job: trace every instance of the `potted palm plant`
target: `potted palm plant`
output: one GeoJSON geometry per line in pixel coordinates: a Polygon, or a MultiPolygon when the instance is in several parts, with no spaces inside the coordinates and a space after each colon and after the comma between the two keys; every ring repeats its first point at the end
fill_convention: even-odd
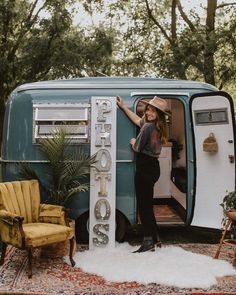
{"type": "Polygon", "coordinates": [[[47,193],[47,202],[59,205],[66,206],[69,199],[75,197],[75,193],[89,190],[89,183],[88,178],[90,173],[90,169],[95,162],[95,156],[90,157],[79,148],[72,151],[70,150],[71,138],[68,137],[64,128],[60,128],[53,133],[51,138],[49,137],[40,141],[40,148],[45,155],[48,161],[48,177],[50,180],[51,186],[47,188],[43,185],[36,171],[27,163],[20,163],[20,173],[23,178],[28,179],[36,178],[47,193]]]}
{"type": "MultiPolygon", "coordinates": [[[[37,173],[28,163],[20,163],[20,173],[23,179],[38,179],[41,187],[46,193],[47,198],[46,202],[49,203],[63,206],[67,208],[68,201],[69,201],[73,198],[78,197],[78,193],[86,191],[89,189],[89,179],[90,169],[95,163],[95,155],[91,157],[82,151],[80,148],[72,150],[70,147],[71,141],[65,129],[61,128],[55,130],[51,137],[49,137],[40,141],[40,147],[48,161],[48,178],[50,183],[50,187],[45,187],[37,173]]],[[[56,248],[59,248],[57,244],[56,248]]]]}

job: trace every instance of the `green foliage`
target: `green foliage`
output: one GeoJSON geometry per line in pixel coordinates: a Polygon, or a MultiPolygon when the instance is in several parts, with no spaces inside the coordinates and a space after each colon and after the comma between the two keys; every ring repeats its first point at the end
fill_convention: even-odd
{"type": "MultiPolygon", "coordinates": [[[[75,193],[87,191],[89,187],[89,183],[88,181],[90,173],[90,168],[95,164],[95,156],[90,157],[83,152],[79,148],[71,150],[71,140],[64,129],[58,129],[53,135],[53,137],[44,139],[39,143],[42,151],[46,156],[48,160],[49,176],[52,181],[52,187],[46,189],[49,197],[48,202],[56,204],[65,205],[69,198],[73,197],[75,193]]],[[[29,164],[21,163],[20,166],[20,172],[23,177],[29,179],[38,179],[42,185],[40,178],[35,170],[31,168],[29,164]]]]}
{"type": "Polygon", "coordinates": [[[0,139],[1,141],[2,122],[4,115],[4,108],[5,102],[10,92],[18,86],[24,83],[45,80],[78,77],[82,77],[86,73],[89,75],[97,76],[99,71],[109,75],[112,49],[112,38],[106,30],[101,26],[89,31],[73,25],[73,5],[77,0],[17,0],[13,1],[9,0],[4,0],[0,2],[0,139]]]}
{"type": "Polygon", "coordinates": [[[233,192],[230,192],[224,197],[223,202],[219,205],[221,205],[224,211],[224,212],[231,211],[236,211],[236,191],[231,191],[233,192]]]}
{"type": "MultiPolygon", "coordinates": [[[[227,212],[232,211],[236,211],[236,191],[231,191],[233,192],[229,192],[224,198],[223,201],[220,205],[222,206],[224,213],[224,215],[222,221],[222,222],[225,227],[226,222],[228,218],[227,216],[227,212]]],[[[233,221],[230,231],[230,235],[232,239],[235,238],[236,238],[236,221],[233,221]]]]}
{"type": "Polygon", "coordinates": [[[92,72],[94,76],[97,75],[94,68],[107,71],[112,50],[112,37],[106,32],[102,26],[95,28],[90,28],[90,32],[77,26],[73,26],[72,18],[73,16],[71,6],[76,0],[64,0],[60,1],[52,0],[42,0],[40,6],[33,7],[39,0],[20,0],[16,1],[4,1],[0,3],[0,39],[0,99],[4,100],[15,87],[26,82],[42,80],[83,76],[84,71],[92,72]]]}
{"type": "MultiPolygon", "coordinates": [[[[235,28],[236,20],[235,3],[230,4],[226,4],[221,1],[212,0],[203,2],[202,15],[193,10],[188,11],[181,1],[175,1],[167,0],[163,1],[147,0],[113,1],[104,0],[102,10],[107,12],[107,17],[104,22],[108,28],[111,27],[116,30],[116,36],[114,45],[113,45],[115,57],[114,65],[112,67],[112,73],[119,75],[148,75],[171,78],[198,80],[207,82],[215,85],[221,89],[231,84],[233,85],[236,66],[235,56],[236,32],[235,28]]],[[[89,0],[90,5],[101,4],[101,0],[89,0]]],[[[196,2],[195,7],[199,6],[196,2]]]]}
{"type": "Polygon", "coordinates": [[[1,0],[0,5],[0,134],[4,115],[4,104],[10,92],[20,84],[34,81],[89,76],[109,75],[128,76],[154,76],[172,78],[198,80],[214,84],[220,89],[228,90],[232,96],[236,95],[234,78],[236,70],[236,15],[235,4],[228,5],[216,0],[203,2],[202,16],[193,10],[189,11],[182,5],[181,0],[177,1],[165,0],[161,1],[149,0],[120,0],[116,1],[100,0],[1,0]],[[82,27],[73,25],[73,17],[77,2],[84,5],[85,10],[92,18],[96,18],[98,12],[102,13],[104,17],[97,26],[82,27]]]}

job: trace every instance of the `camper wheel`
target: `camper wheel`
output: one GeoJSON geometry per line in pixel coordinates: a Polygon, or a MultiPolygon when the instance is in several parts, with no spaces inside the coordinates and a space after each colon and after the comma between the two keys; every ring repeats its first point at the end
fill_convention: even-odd
{"type": "MultiPolygon", "coordinates": [[[[88,244],[89,242],[89,211],[87,211],[84,213],[76,219],[75,224],[75,230],[76,242],[79,243],[88,244]]],[[[126,227],[128,222],[125,216],[118,210],[116,210],[116,241],[119,242],[123,242],[126,231],[126,227]]]]}

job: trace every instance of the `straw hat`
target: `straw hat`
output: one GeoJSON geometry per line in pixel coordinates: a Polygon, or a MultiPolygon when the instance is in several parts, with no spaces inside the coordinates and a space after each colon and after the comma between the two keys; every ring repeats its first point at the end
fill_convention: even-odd
{"type": "Polygon", "coordinates": [[[142,102],[143,102],[152,106],[153,106],[167,115],[171,116],[170,115],[168,107],[166,100],[163,99],[159,97],[155,96],[154,98],[149,101],[142,100],[142,102]]]}

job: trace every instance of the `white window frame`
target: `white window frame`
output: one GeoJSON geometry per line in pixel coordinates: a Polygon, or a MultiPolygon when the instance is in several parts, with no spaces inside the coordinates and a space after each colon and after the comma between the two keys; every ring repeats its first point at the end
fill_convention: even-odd
{"type": "Polygon", "coordinates": [[[61,127],[62,127],[68,132],[69,136],[72,140],[72,143],[90,143],[90,104],[86,103],[68,102],[50,102],[33,102],[33,136],[32,134],[33,143],[37,143],[39,139],[48,138],[52,138],[53,131],[61,127]],[[73,118],[67,113],[59,112],[57,117],[56,114],[59,109],[64,110],[73,110],[73,118]],[[42,110],[46,110],[50,112],[51,110],[52,116],[46,117],[40,116],[42,110]],[[82,110],[82,114],[78,113],[82,110]],[[76,109],[78,111],[76,114],[76,109]]]}

